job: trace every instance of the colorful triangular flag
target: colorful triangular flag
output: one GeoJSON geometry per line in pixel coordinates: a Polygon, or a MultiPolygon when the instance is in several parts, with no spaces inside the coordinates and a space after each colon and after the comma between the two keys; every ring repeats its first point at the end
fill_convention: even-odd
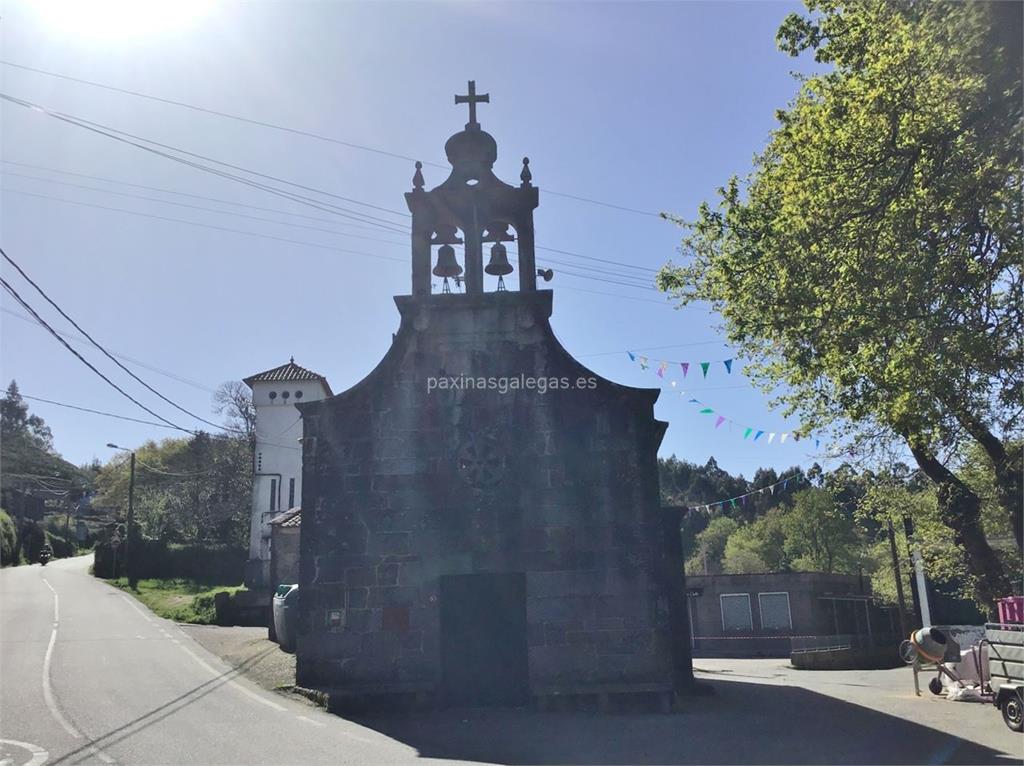
{"type": "Polygon", "coordinates": [[[734,359],[728,359],[723,361],[723,363],[725,367],[728,374],[731,374],[731,368],[733,360],[734,359]]]}
{"type": "Polygon", "coordinates": [[[689,366],[689,362],[681,362],[680,365],[683,372],[683,376],[685,380],[686,377],[688,372],[689,366]]]}
{"type": "Polygon", "coordinates": [[[719,415],[716,420],[715,427],[716,429],[727,419],[723,416],[719,415]]]}
{"type": "Polygon", "coordinates": [[[710,366],[710,362],[700,362],[700,366],[702,370],[703,376],[706,379],[708,371],[710,366]]]}
{"type": "Polygon", "coordinates": [[[760,430],[758,430],[754,438],[754,441],[757,441],[764,433],[764,431],[760,430]]]}
{"type": "Polygon", "coordinates": [[[706,407],[700,410],[701,415],[702,414],[713,414],[714,410],[710,407],[706,407]]]}
{"type": "Polygon", "coordinates": [[[769,435],[768,439],[768,443],[771,444],[776,434],[775,432],[770,432],[769,435]]]}
{"type": "Polygon", "coordinates": [[[664,377],[665,370],[666,370],[668,365],[667,362],[661,361],[659,367],[656,374],[660,377],[664,377]]]}
{"type": "Polygon", "coordinates": [[[631,361],[635,362],[636,361],[636,357],[634,353],[630,351],[626,351],[631,361]]]}
{"type": "Polygon", "coordinates": [[[743,438],[747,439],[753,431],[753,429],[748,427],[745,431],[743,438]]]}
{"type": "Polygon", "coordinates": [[[780,444],[784,443],[786,440],[789,434],[784,432],[780,436],[780,444]]]}
{"type": "Polygon", "coordinates": [[[648,368],[648,358],[644,356],[640,356],[639,361],[641,368],[645,370],[648,368]]]}

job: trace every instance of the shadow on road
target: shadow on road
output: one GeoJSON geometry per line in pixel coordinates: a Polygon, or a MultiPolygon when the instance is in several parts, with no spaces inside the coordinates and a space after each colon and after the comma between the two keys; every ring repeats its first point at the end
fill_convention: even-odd
{"type": "Polygon", "coordinates": [[[684,700],[681,712],[673,715],[643,714],[538,713],[525,710],[451,710],[425,714],[361,717],[356,722],[417,749],[421,757],[522,764],[587,764],[604,765],[655,764],[1002,764],[1021,763],[992,749],[905,720],[801,688],[728,681],[710,681],[717,694],[684,700]]]}
{"type": "Polygon", "coordinates": [[[90,756],[93,748],[104,749],[128,739],[147,727],[151,726],[174,714],[242,675],[250,664],[258,663],[265,654],[277,648],[273,647],[251,658],[237,667],[213,677],[209,680],[131,720],[120,726],[96,737],[90,739],[84,744],[49,763],[53,765],[69,762],[77,758],[90,756]]]}

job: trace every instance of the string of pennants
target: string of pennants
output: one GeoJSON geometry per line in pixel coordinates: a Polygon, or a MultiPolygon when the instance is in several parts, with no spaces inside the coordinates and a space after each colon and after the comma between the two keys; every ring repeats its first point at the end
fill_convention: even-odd
{"type": "Polygon", "coordinates": [[[707,504],[692,506],[686,509],[691,512],[710,513],[716,510],[723,510],[727,507],[736,508],[740,505],[745,505],[748,498],[757,495],[762,495],[766,492],[773,496],[779,491],[785,491],[791,483],[796,483],[802,480],[806,481],[806,477],[801,471],[771,485],[734,497],[707,504]]]}
{"type": "MultiPolygon", "coordinates": [[[[784,444],[790,437],[795,443],[809,436],[796,431],[788,432],[774,432],[749,426],[720,414],[704,403],[694,398],[690,398],[689,402],[697,405],[701,408],[699,412],[706,415],[715,415],[715,430],[725,423],[743,430],[743,439],[756,442],[765,437],[765,444],[772,444],[778,436],[778,444],[784,444]]],[[[691,366],[691,362],[671,362],[667,360],[652,360],[647,357],[638,355],[631,351],[627,351],[630,360],[639,363],[642,370],[655,368],[655,374],[664,379],[667,371],[677,364],[681,368],[685,380],[691,366]]],[[[721,363],[728,374],[732,373],[733,359],[712,361],[702,361],[698,363],[704,378],[706,378],[711,365],[721,363]]],[[[820,447],[820,439],[811,436],[814,440],[816,449],[820,447]]],[[[677,388],[677,380],[670,380],[672,388],[677,388]]],[[[685,396],[687,391],[679,390],[679,396],[685,396]]]]}
{"type": "Polygon", "coordinates": [[[713,408],[695,398],[690,398],[688,402],[700,407],[699,413],[705,415],[715,415],[715,430],[725,423],[743,429],[743,439],[755,442],[766,436],[765,443],[772,444],[778,436],[778,444],[784,444],[791,436],[794,442],[807,438],[813,438],[816,450],[820,448],[820,439],[797,432],[770,432],[742,424],[716,412],[713,408]]]}
{"type": "Polygon", "coordinates": [[[631,351],[627,351],[630,360],[639,364],[642,370],[653,369],[658,377],[663,378],[669,370],[677,367],[682,370],[682,378],[686,379],[691,366],[699,366],[705,380],[713,364],[722,364],[727,374],[732,374],[733,359],[691,362],[687,361],[673,361],[657,359],[651,359],[646,356],[636,354],[631,351]]]}

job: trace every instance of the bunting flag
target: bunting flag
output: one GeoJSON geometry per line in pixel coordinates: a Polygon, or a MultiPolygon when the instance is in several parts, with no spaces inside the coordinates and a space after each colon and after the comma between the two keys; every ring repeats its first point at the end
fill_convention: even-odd
{"type": "MultiPolygon", "coordinates": [[[[714,428],[718,428],[725,422],[743,429],[743,439],[755,442],[767,434],[766,444],[773,444],[778,435],[778,444],[783,445],[791,435],[794,442],[799,442],[801,438],[809,438],[807,434],[802,435],[798,432],[771,432],[737,422],[723,415],[717,414],[714,428]]],[[[628,351],[626,351],[630,361],[637,362],[642,370],[646,370],[656,362],[655,374],[664,381],[668,377],[672,388],[678,388],[678,381],[666,375],[674,364],[678,364],[685,381],[692,363],[688,361],[676,362],[654,359],[628,351]]],[[[700,405],[700,414],[716,414],[714,409],[694,398],[690,398],[688,402],[700,405]]],[[[702,377],[706,379],[714,361],[699,361],[698,364],[702,372],[702,377]]],[[[727,374],[732,374],[733,358],[721,360],[727,374]]],[[[820,450],[821,438],[814,438],[815,448],[820,450]]],[[[679,395],[684,396],[687,392],[680,390],[679,395]]]]}
{"type": "MultiPolygon", "coordinates": [[[[664,377],[667,370],[671,367],[678,364],[682,372],[682,378],[686,378],[692,362],[688,361],[678,361],[657,359],[651,360],[646,356],[639,355],[632,351],[626,351],[631,362],[639,362],[642,369],[647,369],[651,362],[657,363],[656,372],[660,377],[664,377]]],[[[723,366],[726,373],[731,375],[734,358],[720,360],[704,360],[696,362],[702,369],[703,378],[707,378],[712,365],[720,362],[723,366]]]]}
{"type": "Polygon", "coordinates": [[[748,498],[754,495],[763,495],[766,491],[773,497],[777,488],[786,490],[790,482],[796,483],[802,480],[807,480],[802,471],[778,481],[772,484],[743,494],[735,497],[701,505],[687,507],[687,512],[701,512],[708,514],[717,509],[723,510],[728,506],[734,509],[738,507],[737,504],[746,505],[748,498]]]}

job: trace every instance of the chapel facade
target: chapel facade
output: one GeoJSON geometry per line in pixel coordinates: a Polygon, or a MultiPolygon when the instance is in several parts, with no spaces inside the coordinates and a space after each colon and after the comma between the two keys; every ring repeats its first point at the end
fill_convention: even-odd
{"type": "Polygon", "coordinates": [[[574,359],[558,342],[550,325],[553,291],[537,287],[552,272],[536,269],[533,220],[539,197],[527,158],[515,187],[494,176],[497,143],[476,121],[476,106],[489,100],[470,83],[469,95],[455,98],[470,107],[470,121],[445,144],[452,172],[442,183],[429,191],[419,162],[406,201],[411,214],[412,289],[395,299],[402,321],[387,355],[363,381],[336,396],[297,404],[304,420],[299,622],[297,683],[355,697],[414,694],[444,704],[516,705],[561,694],[654,693],[667,698],[693,682],[678,517],[666,518],[660,508],[657,451],[667,426],[652,414],[659,391],[623,386],[601,378],[574,359]]]}

